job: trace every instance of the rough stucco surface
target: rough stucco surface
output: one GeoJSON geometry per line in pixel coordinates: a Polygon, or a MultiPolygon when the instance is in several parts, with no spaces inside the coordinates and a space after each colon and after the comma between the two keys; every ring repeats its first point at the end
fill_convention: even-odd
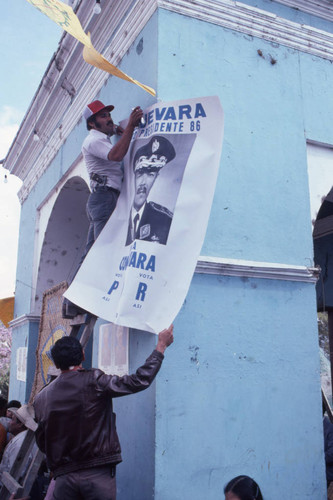
{"type": "MultiPolygon", "coordinates": [[[[156,458],[156,500],[169,499],[167,487],[172,477],[173,499],[215,499],[220,497],[223,486],[231,477],[242,473],[252,475],[262,484],[265,499],[277,500],[287,493],[288,498],[323,500],[326,486],[324,469],[315,286],[295,283],[203,276],[195,276],[185,304],[176,322],[176,343],[157,383],[156,458]]],[[[333,83],[332,67],[330,63],[294,50],[160,10],[159,17],[159,95],[166,99],[218,94],[225,112],[225,134],[219,178],[202,254],[215,256],[310,266],[313,260],[306,150],[306,138],[333,143],[332,134],[326,125],[333,115],[332,101],[327,99],[329,86],[333,83]],[[313,67],[325,76],[318,83],[313,67]]],[[[209,175],[209,165],[203,165],[204,175],[209,175]]]]}
{"type": "Polygon", "coordinates": [[[323,464],[321,403],[319,388],[319,363],[315,305],[304,308],[312,302],[313,286],[272,281],[195,275],[190,292],[175,325],[175,343],[166,354],[166,360],[157,380],[156,459],[156,500],[170,500],[168,489],[172,477],[173,500],[205,498],[209,500],[220,498],[224,484],[239,473],[254,476],[262,487],[264,498],[278,500],[283,496],[294,499],[323,500],[326,483],[323,464]]]}
{"type": "Polygon", "coordinates": [[[328,88],[333,82],[331,63],[323,60],[321,69],[326,77],[323,82],[323,93],[314,86],[316,77],[308,75],[313,64],[320,66],[320,59],[313,63],[312,57],[281,46],[273,47],[270,43],[187,18],[161,11],[160,26],[169,26],[167,31],[160,29],[159,85],[158,92],[166,99],[218,94],[225,112],[225,134],[220,172],[206,237],[201,254],[206,255],[311,266],[313,256],[310,215],[305,132],[308,138],[333,139],[329,127],[325,127],[333,112],[333,101],[328,99],[328,88]],[[316,95],[317,113],[314,113],[312,98],[316,95]],[[163,19],[171,15],[173,20],[163,19]]]}

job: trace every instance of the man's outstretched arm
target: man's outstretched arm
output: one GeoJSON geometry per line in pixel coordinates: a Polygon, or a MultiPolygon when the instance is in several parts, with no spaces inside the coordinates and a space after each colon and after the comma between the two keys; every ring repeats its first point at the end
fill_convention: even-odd
{"type": "Polygon", "coordinates": [[[109,392],[114,397],[120,397],[126,395],[135,393],[144,390],[150,386],[158,372],[164,358],[164,350],[173,343],[173,324],[170,327],[160,332],[158,336],[158,341],[155,349],[147,359],[145,363],[137,369],[136,373],[129,375],[120,376],[114,375],[107,375],[101,372],[95,374],[99,377],[96,380],[97,390],[109,392]]]}
{"type": "Polygon", "coordinates": [[[133,109],[126,127],[123,131],[120,138],[116,144],[111,149],[108,154],[108,160],[113,161],[122,161],[128,150],[134,130],[140,123],[140,121],[143,115],[142,109],[138,106],[133,109]]]}

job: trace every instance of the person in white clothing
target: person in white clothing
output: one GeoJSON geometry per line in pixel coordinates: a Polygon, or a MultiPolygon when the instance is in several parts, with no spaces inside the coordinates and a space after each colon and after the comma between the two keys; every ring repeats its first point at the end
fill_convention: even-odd
{"type": "Polygon", "coordinates": [[[11,469],[15,461],[28,429],[36,431],[37,427],[37,424],[34,419],[34,411],[32,406],[28,405],[24,405],[20,408],[10,408],[12,415],[11,421],[9,425],[9,431],[14,437],[10,440],[5,449],[3,455],[0,465],[0,482],[1,480],[1,476],[4,471],[10,472],[11,469]]]}
{"type": "MultiPolygon", "coordinates": [[[[135,107],[132,111],[125,129],[114,124],[110,114],[114,108],[113,104],[105,106],[101,101],[96,100],[86,106],[83,113],[89,133],[82,145],[82,152],[89,175],[91,191],[86,205],[89,227],[85,250],[79,264],[79,268],[91,247],[115,209],[122,185],[123,175],[121,163],[128,150],[134,130],[140,123],[143,113],[139,106],[135,107]],[[115,145],[111,144],[110,137],[115,134],[121,136],[115,145]]],[[[65,298],[63,302],[62,314],[64,318],[71,318],[86,312],[65,298]]]]}

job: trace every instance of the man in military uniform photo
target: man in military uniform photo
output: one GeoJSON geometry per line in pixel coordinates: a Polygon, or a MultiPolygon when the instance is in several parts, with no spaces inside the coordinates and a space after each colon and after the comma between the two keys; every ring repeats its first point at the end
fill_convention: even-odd
{"type": "Polygon", "coordinates": [[[147,202],[148,195],[158,176],[161,169],[175,158],[176,154],[173,146],[169,140],[161,136],[154,136],[148,143],[137,150],[135,154],[133,164],[134,170],[135,193],[132,207],[130,212],[126,246],[132,243],[135,239],[166,244],[172,220],[173,214],[165,207],[154,202],[147,202]]]}

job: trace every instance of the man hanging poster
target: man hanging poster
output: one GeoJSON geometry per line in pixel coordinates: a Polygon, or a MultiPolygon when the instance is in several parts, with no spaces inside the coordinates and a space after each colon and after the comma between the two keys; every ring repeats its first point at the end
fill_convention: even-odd
{"type": "Polygon", "coordinates": [[[124,160],[124,183],[115,211],[87,256],[65,296],[81,307],[104,319],[120,325],[156,333],[172,322],[182,305],[189,287],[205,235],[219,167],[223,136],[223,111],[218,97],[205,97],[169,102],[159,102],[145,110],[145,124],[135,130],[129,151],[124,160]]]}

